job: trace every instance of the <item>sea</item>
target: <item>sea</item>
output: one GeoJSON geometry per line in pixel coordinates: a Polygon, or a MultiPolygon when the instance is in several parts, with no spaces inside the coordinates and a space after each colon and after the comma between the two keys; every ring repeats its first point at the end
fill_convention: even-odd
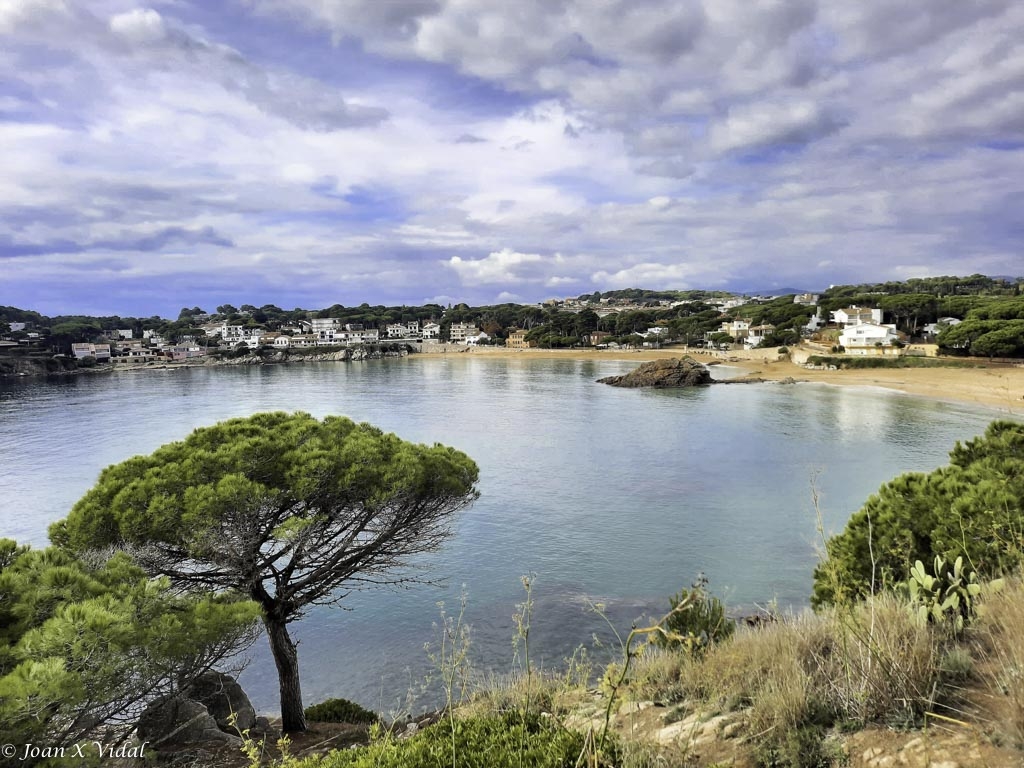
{"type": "MultiPolygon", "coordinates": [[[[458,516],[446,546],[414,563],[420,583],[398,590],[370,589],[349,594],[336,606],[315,608],[290,628],[297,639],[304,699],[309,704],[339,695],[386,714],[427,710],[438,698],[435,662],[446,617],[468,626],[468,657],[478,680],[514,672],[523,661],[514,618],[526,600],[523,577],[531,582],[529,651],[532,663],[555,672],[583,654],[597,665],[622,654],[618,643],[633,624],[665,613],[669,596],[703,578],[732,614],[806,610],[824,533],[835,533],[881,484],[903,472],[931,470],[945,463],[954,443],[979,436],[999,412],[863,387],[769,383],[682,390],[620,389],[596,383],[596,379],[633,369],[632,362],[522,359],[449,354],[356,362],[150,370],[0,383],[0,535],[40,547],[47,545],[47,530],[94,484],[101,469],[227,418],[274,410],[346,415],[415,442],[447,444],[465,452],[479,464],[479,500],[458,516]]],[[[270,715],[278,711],[276,672],[263,637],[240,659],[241,681],[257,709],[270,715]]],[[[713,375],[725,379],[739,371],[716,365],[713,375]]]]}

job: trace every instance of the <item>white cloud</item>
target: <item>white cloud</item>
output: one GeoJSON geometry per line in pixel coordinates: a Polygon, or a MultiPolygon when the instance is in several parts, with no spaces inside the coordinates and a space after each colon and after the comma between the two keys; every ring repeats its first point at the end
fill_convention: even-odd
{"type": "Polygon", "coordinates": [[[686,289],[691,287],[687,281],[693,270],[682,263],[670,264],[645,262],[611,273],[602,270],[593,274],[592,279],[596,285],[608,288],[621,288],[656,285],[668,289],[686,289]]]}
{"type": "Polygon", "coordinates": [[[458,256],[451,257],[447,264],[456,272],[463,283],[469,285],[502,283],[507,284],[515,284],[527,279],[523,273],[522,266],[540,264],[545,259],[540,254],[516,252],[509,248],[505,248],[500,251],[496,251],[481,259],[464,259],[458,256]]]}
{"type": "Polygon", "coordinates": [[[1024,4],[1001,0],[911,8],[897,0],[760,2],[756,1],[566,0],[498,5],[480,0],[248,0],[206,30],[194,20],[217,17],[217,3],[193,14],[184,0],[145,5],[128,0],[0,2],[0,67],[17,85],[0,91],[4,172],[0,177],[0,257],[8,246],[0,303],[15,303],[23,280],[53,272],[73,248],[76,269],[96,264],[96,275],[200,274],[211,283],[238,270],[291,276],[322,291],[385,292],[412,301],[423,295],[484,302],[503,288],[530,301],[550,292],[643,285],[679,287],[763,282],[765,276],[792,283],[903,276],[896,264],[949,272],[1019,273],[1019,211],[1024,189],[1024,4]],[[125,243],[161,244],[160,257],[123,250],[125,243]],[[255,28],[246,12],[263,14],[255,28]]]}
{"type": "Polygon", "coordinates": [[[164,38],[166,32],[163,19],[157,11],[152,9],[136,9],[112,16],[109,23],[113,32],[134,44],[143,44],[152,43],[164,38]]]}
{"type": "Polygon", "coordinates": [[[717,151],[726,151],[755,148],[760,146],[776,144],[803,144],[827,134],[839,126],[831,119],[813,102],[802,100],[788,103],[765,103],[736,107],[724,121],[713,126],[711,130],[711,147],[717,151]]]}

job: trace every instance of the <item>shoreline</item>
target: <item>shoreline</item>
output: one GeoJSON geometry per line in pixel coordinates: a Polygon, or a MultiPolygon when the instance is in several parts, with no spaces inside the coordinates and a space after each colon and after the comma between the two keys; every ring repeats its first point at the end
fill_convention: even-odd
{"type": "MultiPolygon", "coordinates": [[[[785,380],[839,386],[873,387],[938,401],[983,407],[1014,417],[1024,417],[1024,365],[991,364],[979,361],[972,367],[935,367],[931,368],[811,370],[779,357],[773,350],[753,350],[722,352],[680,348],[627,350],[567,349],[511,349],[503,347],[467,347],[439,344],[419,347],[407,354],[394,355],[411,360],[492,358],[510,360],[612,361],[641,363],[658,359],[688,356],[707,365],[721,365],[737,369],[743,375],[772,382],[785,380]]],[[[62,377],[122,372],[169,371],[196,368],[230,367],[240,365],[285,365],[309,362],[359,361],[393,356],[374,354],[366,356],[332,352],[318,355],[298,355],[276,359],[257,360],[250,358],[212,362],[193,360],[83,369],[39,374],[45,377],[62,377]]],[[[14,374],[0,377],[3,381],[24,381],[40,377],[14,374]]]]}
{"type": "Polygon", "coordinates": [[[938,401],[985,407],[1011,416],[1024,417],[1024,362],[1020,365],[987,364],[980,360],[974,367],[948,367],[884,369],[809,370],[786,359],[779,360],[774,352],[756,350],[721,353],[673,348],[654,350],[535,349],[515,349],[488,347],[473,347],[463,351],[418,352],[409,355],[409,359],[480,357],[511,360],[554,359],[581,361],[623,361],[641,363],[653,360],[688,355],[705,364],[720,364],[741,370],[745,376],[757,377],[769,382],[789,380],[838,386],[874,387],[938,401]]]}

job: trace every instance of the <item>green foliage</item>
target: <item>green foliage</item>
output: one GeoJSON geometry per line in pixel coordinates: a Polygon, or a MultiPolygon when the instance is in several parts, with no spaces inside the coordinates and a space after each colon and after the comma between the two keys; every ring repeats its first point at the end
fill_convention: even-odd
{"type": "MultiPolygon", "coordinates": [[[[177,587],[240,592],[260,604],[284,691],[297,691],[298,659],[285,625],[300,617],[309,604],[328,604],[344,597],[343,584],[390,584],[409,579],[395,570],[408,566],[415,555],[437,549],[448,535],[451,516],[476,498],[477,465],[463,453],[439,444],[431,446],[411,444],[371,426],[332,416],[320,421],[307,414],[275,412],[234,419],[194,431],[187,439],[105,469],[94,487],[74,507],[67,519],[51,527],[51,540],[78,551],[118,544],[135,546],[149,572],[168,576],[177,587]]],[[[305,729],[301,700],[281,699],[285,730],[305,729]]]]}
{"type": "MultiPolygon", "coordinates": [[[[576,765],[587,748],[584,734],[554,724],[551,720],[535,714],[524,718],[517,712],[497,716],[485,716],[455,720],[454,740],[447,724],[436,724],[405,740],[386,737],[362,748],[334,752],[321,758],[311,758],[301,763],[302,768],[416,768],[428,766],[457,766],[461,768],[569,768],[576,765]]],[[[615,747],[612,743],[607,756],[599,765],[606,766],[617,764],[615,747]]]]}
{"type": "Polygon", "coordinates": [[[933,565],[933,575],[926,571],[922,561],[918,560],[910,570],[910,577],[906,583],[911,612],[923,623],[947,624],[956,633],[960,632],[967,621],[974,617],[975,599],[982,591],[975,572],[964,570],[963,557],[958,557],[951,566],[940,556],[936,556],[933,565]]]}
{"type": "Polygon", "coordinates": [[[308,721],[317,722],[345,723],[352,724],[371,724],[381,720],[377,714],[364,708],[358,704],[343,698],[333,698],[306,708],[305,714],[308,721]]]}
{"type": "Polygon", "coordinates": [[[0,743],[69,745],[100,733],[127,733],[144,704],[155,696],[187,682],[251,640],[258,611],[254,604],[211,595],[196,599],[176,594],[165,580],[152,581],[121,552],[93,566],[58,549],[34,550],[0,539],[0,743]]]}
{"type": "Polygon", "coordinates": [[[844,754],[840,746],[825,741],[825,728],[815,724],[806,724],[779,734],[771,734],[760,742],[754,750],[754,755],[758,765],[764,768],[831,768],[836,765],[842,765],[844,754]]]}
{"type": "Polygon", "coordinates": [[[989,357],[1017,357],[1024,356],[1024,319],[972,319],[944,328],[939,334],[936,341],[942,351],[949,354],[966,354],[989,357]]]}
{"type": "Polygon", "coordinates": [[[724,606],[720,600],[706,592],[707,580],[702,575],[689,590],[684,589],[669,598],[671,609],[661,624],[665,632],[652,635],[655,642],[658,646],[682,649],[691,654],[700,653],[713,644],[729,638],[734,633],[735,623],[726,616],[724,606]]]}
{"type": "Polygon", "coordinates": [[[1024,424],[998,420],[989,425],[984,436],[956,446],[950,455],[950,464],[927,474],[909,473],[888,482],[851,517],[844,531],[827,542],[827,560],[816,569],[812,602],[815,606],[860,599],[873,591],[892,587],[903,580],[915,561],[932,562],[937,556],[952,562],[962,555],[983,580],[990,579],[1019,566],[1024,548],[1024,424]]]}

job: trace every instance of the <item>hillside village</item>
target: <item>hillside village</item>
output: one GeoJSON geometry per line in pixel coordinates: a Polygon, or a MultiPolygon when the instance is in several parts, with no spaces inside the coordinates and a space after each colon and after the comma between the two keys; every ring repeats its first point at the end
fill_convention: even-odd
{"type": "Polygon", "coordinates": [[[318,311],[282,310],[270,304],[263,307],[221,305],[216,313],[184,308],[177,320],[118,318],[47,318],[27,310],[0,307],[0,357],[61,357],[81,367],[178,362],[265,350],[354,347],[393,343],[424,351],[437,343],[460,347],[501,346],[513,349],[573,347],[620,348],[655,348],[669,344],[722,351],[808,344],[816,353],[892,357],[938,353],[1012,358],[1024,355],[1024,305],[1020,281],[974,276],[872,286],[838,286],[821,293],[741,296],[723,293],[628,290],[551,300],[535,305],[386,307],[333,307],[318,311]]]}

